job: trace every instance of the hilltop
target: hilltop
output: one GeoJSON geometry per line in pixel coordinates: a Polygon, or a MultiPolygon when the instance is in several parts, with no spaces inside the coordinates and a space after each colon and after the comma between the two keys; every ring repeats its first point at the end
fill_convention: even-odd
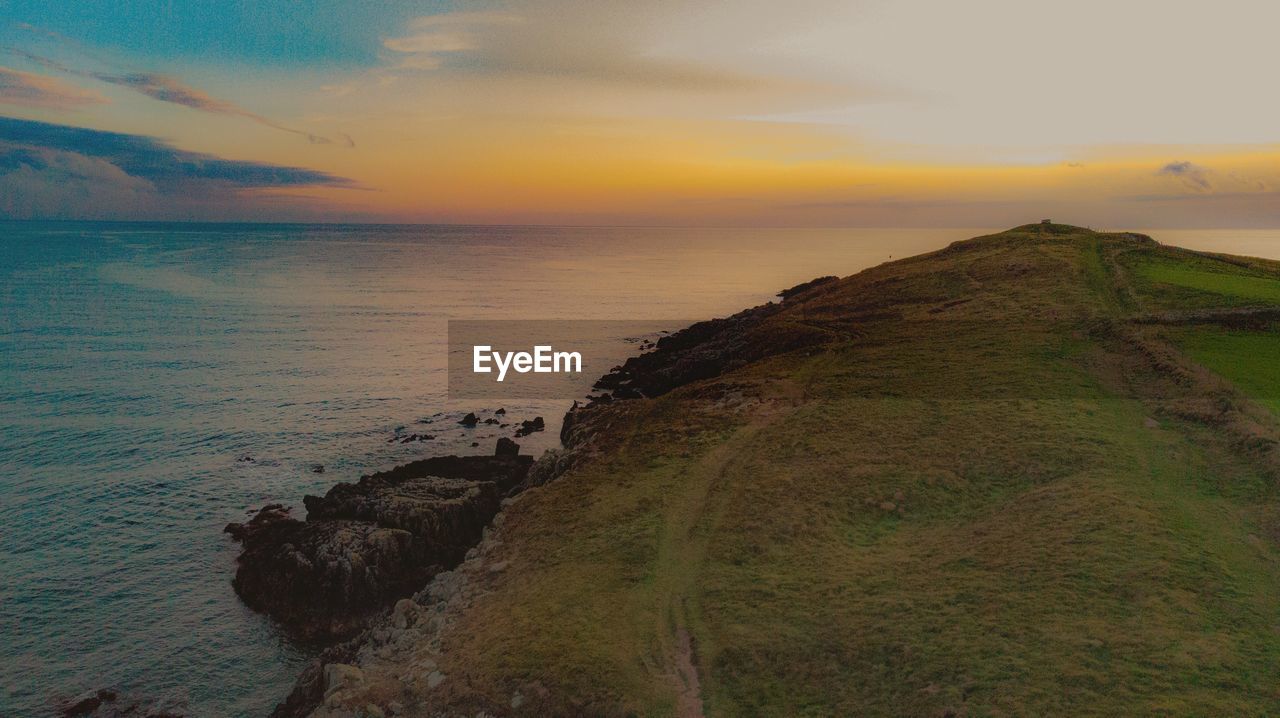
{"type": "Polygon", "coordinates": [[[1143,235],[1036,224],[953,244],[946,249],[783,291],[780,301],[686,329],[600,382],[608,396],[566,417],[565,450],[542,458],[461,566],[440,576],[356,641],[329,652],[279,714],[608,715],[1253,715],[1280,712],[1280,516],[1277,491],[1280,390],[1280,263],[1168,248],[1143,235]]]}

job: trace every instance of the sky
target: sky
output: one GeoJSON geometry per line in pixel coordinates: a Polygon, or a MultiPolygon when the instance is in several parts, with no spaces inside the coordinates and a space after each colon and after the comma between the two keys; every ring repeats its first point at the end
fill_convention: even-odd
{"type": "Polygon", "coordinates": [[[1280,5],[1262,0],[1032,2],[1027,0],[710,2],[583,0],[501,2],[282,0],[80,0],[0,0],[0,218],[32,218],[624,225],[996,227],[1045,218],[1100,228],[1280,227],[1280,94],[1273,91],[1280,5]]]}

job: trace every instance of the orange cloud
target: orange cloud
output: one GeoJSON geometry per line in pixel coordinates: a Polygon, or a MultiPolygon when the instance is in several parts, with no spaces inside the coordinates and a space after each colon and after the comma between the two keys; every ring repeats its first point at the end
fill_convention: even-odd
{"type": "Polygon", "coordinates": [[[107,99],[99,94],[70,84],[56,78],[0,67],[0,103],[56,110],[74,110],[89,105],[106,103],[107,99]]]}

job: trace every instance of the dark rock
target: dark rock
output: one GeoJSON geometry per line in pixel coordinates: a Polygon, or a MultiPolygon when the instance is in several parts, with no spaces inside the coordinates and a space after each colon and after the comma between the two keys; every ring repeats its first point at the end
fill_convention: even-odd
{"type": "Polygon", "coordinates": [[[247,523],[228,523],[224,528],[224,533],[230,534],[235,540],[243,542],[252,537],[253,534],[278,521],[288,519],[292,508],[280,504],[270,504],[259,509],[247,523]]]}
{"type": "Polygon", "coordinates": [[[266,612],[302,636],[331,638],[349,635],[361,628],[369,617],[422,587],[431,577],[458,564],[499,509],[502,496],[522,483],[533,461],[532,456],[434,457],[364,477],[354,484],[338,483],[324,497],[306,496],[307,521],[293,519],[288,508],[279,504],[267,505],[246,522],[228,524],[225,531],[243,544],[233,587],[248,606],[266,612]]]}
{"type": "Polygon", "coordinates": [[[473,442],[469,445],[472,447],[477,447],[479,446],[479,442],[473,442]]]}
{"type": "MultiPolygon", "coordinates": [[[[718,376],[734,367],[769,357],[828,342],[839,335],[836,331],[813,322],[803,322],[778,315],[791,305],[782,303],[761,305],[726,318],[699,322],[675,333],[660,338],[652,351],[632,357],[599,379],[593,387],[617,400],[659,396],[686,384],[718,376]]],[[[822,278],[784,291],[789,298],[830,283],[829,279],[822,278]]]]}
{"type": "Polygon", "coordinates": [[[115,692],[108,689],[102,689],[98,691],[91,691],[70,700],[59,709],[60,714],[67,717],[88,715],[98,709],[104,701],[114,701],[116,697],[115,692]]]}
{"type": "Polygon", "coordinates": [[[479,420],[475,413],[469,411],[458,423],[468,427],[473,427],[478,424],[479,420]]]}
{"type": "Polygon", "coordinates": [[[250,463],[254,462],[254,458],[251,456],[246,454],[241,456],[237,458],[237,462],[246,463],[250,463]]]}
{"type": "Polygon", "coordinates": [[[325,466],[318,464],[312,466],[311,469],[312,473],[321,474],[325,472],[325,466]]]}
{"type": "Polygon", "coordinates": [[[380,528],[371,523],[346,521],[304,522],[289,518],[254,532],[242,552],[233,586],[246,605],[269,614],[304,636],[327,637],[356,631],[367,612],[382,606],[390,593],[412,589],[409,582],[425,579],[410,532],[380,528]]]}
{"type": "Polygon", "coordinates": [[[498,419],[490,417],[485,419],[482,423],[489,425],[495,425],[500,423],[498,419]]]}
{"type": "Polygon", "coordinates": [[[428,476],[395,482],[384,478],[369,478],[355,484],[342,483],[334,486],[324,497],[308,496],[304,498],[308,523],[336,520],[366,521],[385,528],[406,530],[427,543],[434,562],[453,565],[478,538],[483,527],[497,510],[500,495],[496,483],[428,476]]]}
{"type": "Polygon", "coordinates": [[[57,713],[65,718],[182,718],[183,712],[172,700],[164,701],[122,695],[113,689],[105,688],[88,692],[72,699],[58,708],[57,713]]]}
{"type": "Polygon", "coordinates": [[[823,276],[797,285],[779,292],[777,296],[785,301],[797,296],[815,287],[839,280],[837,276],[823,276]]]}
{"type": "Polygon", "coordinates": [[[495,452],[495,456],[502,457],[517,457],[519,454],[520,445],[510,439],[505,437],[500,437],[497,441],[495,452]]]}
{"type": "Polygon", "coordinates": [[[535,419],[522,421],[520,426],[515,433],[516,438],[529,435],[535,432],[543,431],[545,428],[545,420],[541,417],[535,417],[535,419]]]}
{"type": "Polygon", "coordinates": [[[312,715],[323,699],[325,691],[325,667],[330,664],[351,664],[356,660],[361,644],[361,638],[357,638],[326,648],[316,659],[312,660],[295,681],[294,687],[284,701],[276,705],[270,718],[305,718],[312,715]]]}
{"type": "Polygon", "coordinates": [[[533,461],[532,456],[503,457],[489,456],[441,456],[410,462],[387,471],[361,477],[360,482],[383,480],[393,483],[426,476],[463,479],[471,481],[490,481],[496,484],[501,492],[505,494],[522,481],[533,461]]]}
{"type": "Polygon", "coordinates": [[[428,477],[395,482],[374,479],[355,484],[338,484],[324,498],[307,496],[308,521],[299,521],[277,506],[266,508],[245,525],[229,524],[226,530],[244,544],[233,586],[248,606],[268,613],[303,636],[334,637],[354,633],[370,615],[423,586],[435,573],[457,564],[499,508],[500,494],[495,483],[428,477]]]}
{"type": "Polygon", "coordinates": [[[506,412],[505,408],[500,408],[493,412],[497,415],[504,415],[507,413],[506,412]]]}
{"type": "Polygon", "coordinates": [[[580,406],[578,401],[574,400],[572,406],[565,415],[563,419],[559,436],[561,443],[565,445],[567,438],[571,432],[580,410],[580,406]]]}

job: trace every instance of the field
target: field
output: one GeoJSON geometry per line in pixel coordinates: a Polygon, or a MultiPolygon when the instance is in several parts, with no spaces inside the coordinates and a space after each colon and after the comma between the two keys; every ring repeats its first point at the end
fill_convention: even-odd
{"type": "Polygon", "coordinates": [[[1192,359],[1230,381],[1244,393],[1280,415],[1280,331],[1273,327],[1268,330],[1236,330],[1217,328],[1201,328],[1181,330],[1172,334],[1175,341],[1192,359]]]}
{"type": "Polygon", "coordinates": [[[1273,268],[1258,260],[1253,263],[1232,264],[1209,256],[1188,254],[1181,256],[1174,254],[1147,254],[1133,260],[1131,267],[1139,288],[1153,300],[1167,307],[1186,308],[1213,306],[1235,306],[1280,303],[1280,281],[1273,268]]]}

